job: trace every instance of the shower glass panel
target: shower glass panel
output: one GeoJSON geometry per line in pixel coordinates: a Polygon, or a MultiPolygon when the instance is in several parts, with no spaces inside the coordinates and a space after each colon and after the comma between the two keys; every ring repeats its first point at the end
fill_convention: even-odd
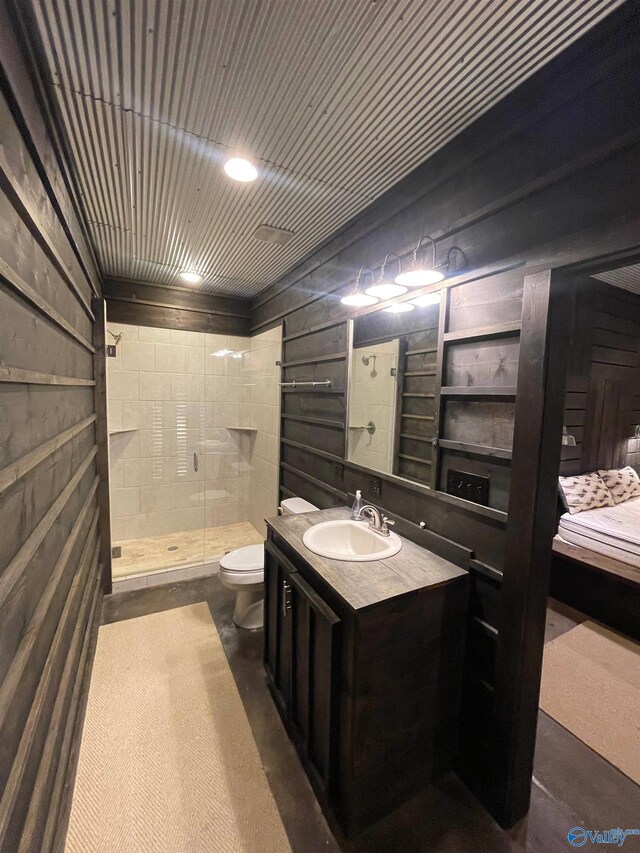
{"type": "Polygon", "coordinates": [[[251,456],[254,431],[251,424],[251,393],[253,385],[251,366],[251,341],[250,337],[207,334],[205,350],[205,396],[207,413],[205,479],[205,553],[207,561],[214,562],[227,552],[246,545],[259,543],[263,539],[250,522],[250,485],[251,456]]]}
{"type": "Polygon", "coordinates": [[[108,327],[113,336],[122,335],[116,346],[116,357],[107,358],[108,414],[109,427],[112,531],[112,543],[119,553],[112,561],[114,581],[124,576],[140,575],[178,567],[198,566],[205,562],[205,462],[206,458],[205,335],[200,333],[109,323],[108,327]]]}

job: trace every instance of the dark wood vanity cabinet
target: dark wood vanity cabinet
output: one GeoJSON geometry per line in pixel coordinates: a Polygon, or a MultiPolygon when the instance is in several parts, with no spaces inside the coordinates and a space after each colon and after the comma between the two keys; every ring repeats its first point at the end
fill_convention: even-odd
{"type": "Polygon", "coordinates": [[[268,684],[288,732],[300,756],[321,804],[347,834],[360,830],[383,816],[451,767],[455,758],[467,589],[467,572],[407,541],[397,558],[367,563],[340,563],[312,555],[300,542],[308,524],[340,515],[341,509],[326,512],[269,521],[265,555],[265,593],[264,660],[268,684]]]}
{"type": "Polygon", "coordinates": [[[339,618],[299,573],[293,563],[271,541],[265,543],[265,666],[276,703],[299,750],[316,790],[328,800],[331,790],[331,775],[335,765],[332,754],[335,741],[334,729],[336,720],[335,703],[337,688],[335,682],[340,623],[339,618]]]}

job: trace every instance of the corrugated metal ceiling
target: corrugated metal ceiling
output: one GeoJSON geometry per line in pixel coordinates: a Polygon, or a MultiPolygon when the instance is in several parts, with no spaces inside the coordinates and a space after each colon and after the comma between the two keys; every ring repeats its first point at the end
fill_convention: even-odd
{"type": "Polygon", "coordinates": [[[99,263],[103,274],[173,284],[178,270],[191,267],[204,274],[203,290],[250,297],[275,281],[300,259],[623,1],[603,0],[485,0],[430,2],[422,0],[97,0],[32,0],[99,263]],[[232,152],[248,153],[262,171],[257,183],[243,186],[227,179],[220,166],[232,152]],[[253,231],[263,223],[296,232],[286,247],[253,240],[253,231]]]}
{"type": "Polygon", "coordinates": [[[640,295],[640,264],[635,264],[629,266],[601,273],[593,276],[594,278],[631,292],[640,295]]]}

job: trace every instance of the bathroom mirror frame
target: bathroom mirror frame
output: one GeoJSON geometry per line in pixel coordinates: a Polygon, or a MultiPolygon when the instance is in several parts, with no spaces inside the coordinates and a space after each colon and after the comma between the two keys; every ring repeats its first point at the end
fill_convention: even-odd
{"type": "MultiPolygon", "coordinates": [[[[431,464],[429,478],[422,481],[394,471],[393,458],[391,471],[384,471],[362,463],[353,457],[350,425],[353,414],[353,402],[352,397],[354,386],[353,358],[356,338],[356,323],[389,307],[392,302],[384,302],[361,310],[348,320],[347,353],[348,351],[347,370],[344,457],[349,467],[370,476],[383,480],[402,483],[406,487],[423,494],[435,495],[434,480],[436,473],[431,464]]],[[[433,408],[434,426],[437,432],[439,385],[439,363],[442,347],[443,307],[446,303],[444,298],[449,282],[427,289],[420,289],[408,294],[396,302],[420,296],[438,294],[441,300],[433,304],[432,308],[437,310],[433,348],[434,387],[433,408]]],[[[396,435],[395,424],[396,417],[394,412],[393,448],[392,453],[396,453],[399,446],[399,435],[396,435]]],[[[410,333],[399,328],[398,339],[410,333]]],[[[415,316],[411,314],[396,314],[397,318],[415,316]]],[[[437,454],[433,454],[433,461],[436,462],[437,454]]],[[[432,438],[430,445],[432,451],[434,446],[432,438]]]]}

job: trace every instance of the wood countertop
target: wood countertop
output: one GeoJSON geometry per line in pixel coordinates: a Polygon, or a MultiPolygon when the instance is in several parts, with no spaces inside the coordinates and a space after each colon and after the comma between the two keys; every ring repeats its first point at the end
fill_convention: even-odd
{"type": "Polygon", "coordinates": [[[303,543],[303,535],[309,527],[324,521],[350,519],[350,509],[345,507],[295,515],[269,518],[265,521],[273,532],[284,539],[299,556],[354,609],[358,610],[378,604],[391,598],[427,588],[445,585],[468,575],[467,571],[402,537],[402,549],[394,556],[381,560],[362,562],[341,561],[320,556],[309,550],[303,543]]]}

